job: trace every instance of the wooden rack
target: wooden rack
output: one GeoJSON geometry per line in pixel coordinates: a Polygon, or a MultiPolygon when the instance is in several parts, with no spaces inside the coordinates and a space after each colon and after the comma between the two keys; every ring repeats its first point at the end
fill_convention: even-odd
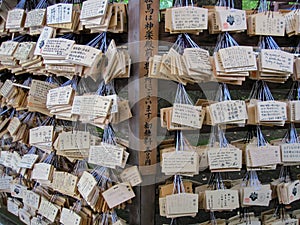
{"type": "MultiPolygon", "coordinates": [[[[158,0],[130,0],[128,6],[128,48],[133,62],[132,67],[131,76],[129,80],[129,99],[132,110],[133,117],[129,122],[129,143],[131,151],[130,162],[131,165],[139,165],[143,175],[143,179],[148,184],[133,188],[137,196],[133,199],[133,203],[129,206],[130,214],[130,219],[129,224],[134,225],[152,225],[156,224],[156,200],[157,196],[155,183],[158,179],[160,167],[157,163],[157,157],[158,153],[156,145],[159,127],[157,115],[158,115],[158,94],[161,83],[169,81],[159,81],[147,78],[147,59],[158,52],[159,44],[157,40],[165,41],[173,43],[178,35],[170,35],[164,31],[164,21],[159,22],[160,14],[158,0]]],[[[206,31],[198,35],[191,35],[192,39],[200,46],[207,47],[213,47],[217,39],[217,35],[211,35],[206,31]]],[[[249,38],[246,33],[233,34],[234,39],[241,45],[249,45],[256,46],[258,42],[258,37],[253,37],[249,38]]],[[[289,38],[283,37],[275,38],[280,47],[295,47],[299,41],[299,37],[293,37],[289,38]]],[[[276,89],[280,88],[289,89],[289,83],[283,85],[279,84],[271,84],[271,89],[276,89]]],[[[209,4],[214,4],[215,1],[198,0],[198,5],[209,4]]],[[[253,82],[249,81],[244,83],[243,88],[250,90],[253,82]]],[[[188,85],[187,90],[199,90],[199,85],[188,85]]],[[[228,88],[238,91],[242,87],[236,86],[231,86],[228,88]]],[[[236,7],[241,9],[241,1],[236,0],[236,7]]],[[[209,127],[206,127],[204,132],[209,133],[209,127]]],[[[0,214],[5,215],[6,213],[2,210],[0,214]]]]}
{"type": "MultiPolygon", "coordinates": [[[[137,138],[145,142],[145,132],[149,127],[149,121],[152,121],[151,137],[156,137],[159,125],[155,119],[158,112],[158,100],[156,97],[160,87],[165,86],[161,84],[169,81],[159,81],[146,78],[147,71],[144,69],[148,67],[145,61],[149,56],[155,54],[158,50],[158,43],[154,40],[165,41],[171,43],[175,42],[177,35],[171,35],[164,31],[164,26],[163,15],[159,11],[158,1],[148,0],[131,0],[128,5],[129,24],[128,35],[129,50],[134,62],[137,58],[141,59],[132,65],[132,73],[129,81],[133,86],[134,90],[129,90],[129,98],[131,105],[134,103],[133,112],[134,119],[130,120],[129,129],[129,142],[132,150],[131,155],[131,163],[139,165],[145,180],[150,181],[151,185],[143,186],[135,188],[136,197],[130,207],[130,219],[129,223],[133,225],[149,225],[156,224],[156,219],[159,212],[155,211],[157,204],[157,195],[155,181],[159,181],[159,172],[160,168],[157,165],[156,157],[159,155],[156,148],[146,150],[148,146],[143,143],[137,141],[137,138]],[[147,35],[149,23],[149,17],[152,15],[151,39],[147,35]],[[147,40],[153,44],[153,48],[150,55],[147,52],[147,40]],[[147,109],[151,109],[151,117],[147,119],[144,117],[148,117],[147,109]],[[146,9],[151,5],[152,14],[146,9]],[[144,151],[138,152],[133,149],[143,149],[144,151]],[[145,157],[150,157],[151,161],[145,159],[145,157]],[[162,21],[158,22],[159,15],[162,21]],[[146,97],[151,93],[151,98],[146,97]]],[[[191,37],[199,46],[211,48],[215,46],[218,34],[210,35],[207,30],[199,35],[191,35],[191,37]]],[[[257,46],[258,42],[258,37],[250,37],[245,33],[241,33],[233,34],[233,38],[241,45],[257,46]]],[[[299,42],[299,38],[294,36],[289,38],[283,37],[278,37],[274,38],[280,47],[296,47],[299,42]]],[[[254,81],[248,80],[241,86],[234,86],[230,85],[229,89],[237,92],[242,89],[250,91],[254,81]]],[[[271,90],[288,90],[292,81],[290,81],[285,84],[270,84],[271,90]]],[[[188,91],[199,91],[199,85],[187,85],[188,91]]],[[[216,2],[197,0],[198,5],[214,4],[216,2]]],[[[233,133],[244,129],[242,127],[229,130],[233,133]]],[[[241,1],[235,1],[236,8],[241,8],[241,1]]],[[[205,127],[202,133],[209,133],[211,128],[205,127]]],[[[275,2],[277,9],[283,5],[275,2]]],[[[151,140],[155,143],[157,140],[151,140]]]]}

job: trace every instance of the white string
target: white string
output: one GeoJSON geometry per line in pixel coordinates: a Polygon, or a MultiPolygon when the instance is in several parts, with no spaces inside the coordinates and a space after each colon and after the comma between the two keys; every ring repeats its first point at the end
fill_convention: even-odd
{"type": "Polygon", "coordinates": [[[176,0],[174,4],[174,7],[182,7],[182,1],[180,0],[176,0]]]}
{"type": "Polygon", "coordinates": [[[185,104],[187,104],[194,105],[191,99],[187,93],[183,85],[182,84],[178,84],[178,86],[176,94],[174,103],[185,104]]]}

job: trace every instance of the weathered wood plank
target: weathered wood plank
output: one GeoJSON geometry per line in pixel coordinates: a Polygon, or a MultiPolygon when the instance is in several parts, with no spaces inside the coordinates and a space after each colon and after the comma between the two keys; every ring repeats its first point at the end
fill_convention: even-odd
{"type": "Polygon", "coordinates": [[[133,118],[129,122],[129,141],[131,153],[129,164],[138,165],[143,175],[143,182],[141,186],[135,188],[136,196],[130,209],[130,224],[135,225],[151,225],[155,224],[155,188],[156,166],[156,158],[157,152],[156,148],[157,128],[157,123],[156,119],[157,115],[157,81],[147,77],[148,73],[148,59],[157,52],[158,46],[157,42],[158,38],[158,31],[159,1],[149,0],[131,0],[128,6],[129,21],[128,28],[128,47],[132,60],[132,66],[131,77],[129,80],[129,100],[132,107],[133,118]]]}

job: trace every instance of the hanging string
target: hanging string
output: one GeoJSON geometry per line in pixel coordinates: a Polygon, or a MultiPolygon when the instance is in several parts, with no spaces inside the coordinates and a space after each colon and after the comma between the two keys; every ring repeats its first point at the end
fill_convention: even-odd
{"type": "Polygon", "coordinates": [[[188,143],[185,138],[184,139],[183,132],[181,130],[177,130],[176,133],[176,149],[174,150],[179,151],[184,151],[189,149],[185,149],[188,148],[190,147],[188,143]]]}
{"type": "Polygon", "coordinates": [[[43,163],[45,163],[53,165],[55,158],[54,160],[56,153],[53,151],[49,154],[48,155],[43,161],[43,163]]]}
{"type": "Polygon", "coordinates": [[[278,204],[274,212],[273,217],[277,218],[282,219],[283,222],[285,220],[287,215],[286,214],[285,208],[284,204],[278,204]]]}
{"type": "Polygon", "coordinates": [[[285,134],[285,135],[282,140],[283,143],[300,143],[296,128],[295,127],[294,123],[290,123],[288,128],[285,134]]]}
{"type": "Polygon", "coordinates": [[[296,11],[297,10],[299,5],[299,1],[297,0],[296,1],[292,3],[292,7],[289,9],[292,11],[296,11]]]}
{"type": "Polygon", "coordinates": [[[22,35],[12,38],[11,42],[12,41],[21,43],[22,42],[32,41],[32,37],[30,35],[26,34],[24,35],[22,35]]]}
{"type": "Polygon", "coordinates": [[[279,182],[288,183],[292,181],[291,174],[291,170],[290,166],[286,166],[282,165],[280,171],[279,178],[279,182]]]}
{"type": "Polygon", "coordinates": [[[234,39],[228,32],[223,32],[225,33],[220,33],[218,36],[216,46],[214,50],[214,52],[218,52],[221,49],[235,46],[239,46],[237,42],[234,39]]]}
{"type": "Polygon", "coordinates": [[[13,113],[9,111],[13,111],[14,109],[15,108],[11,108],[7,107],[6,109],[2,108],[1,109],[0,116],[5,116],[3,115],[7,114],[11,115],[13,113]]]}
{"type": "Polygon", "coordinates": [[[268,36],[260,36],[259,39],[258,47],[259,51],[262,49],[267,49],[280,50],[280,48],[273,38],[274,37],[268,36]]]}
{"type": "Polygon", "coordinates": [[[91,172],[91,173],[94,177],[97,182],[97,185],[102,189],[100,190],[105,190],[109,188],[112,184],[113,182],[111,178],[110,177],[110,172],[109,168],[104,167],[100,166],[96,166],[91,172]]]}
{"type": "Polygon", "coordinates": [[[292,87],[291,87],[289,92],[288,95],[287,99],[290,101],[299,101],[300,99],[300,81],[295,81],[292,83],[292,87]]]}
{"type": "Polygon", "coordinates": [[[256,126],[254,125],[249,125],[247,126],[248,130],[244,139],[243,140],[243,141],[245,144],[250,142],[253,138],[257,136],[256,133],[256,126]]]}
{"type": "Polygon", "coordinates": [[[47,119],[42,122],[41,126],[54,126],[55,124],[55,119],[52,117],[47,117],[47,119]]]}
{"type": "Polygon", "coordinates": [[[88,164],[86,160],[78,160],[75,164],[73,168],[72,174],[73,174],[77,176],[81,176],[83,172],[88,170],[88,164]]]}
{"type": "Polygon", "coordinates": [[[217,4],[215,5],[217,6],[226,7],[230,9],[234,9],[234,0],[218,0],[217,4]]]}
{"type": "MultiPolygon", "coordinates": [[[[288,128],[282,140],[283,143],[293,144],[294,143],[300,143],[296,128],[295,127],[294,123],[290,123],[288,128]]],[[[288,166],[282,165],[279,177],[279,181],[282,182],[287,183],[292,181],[291,173],[291,169],[290,166],[288,166]]]]}
{"type": "Polygon", "coordinates": [[[34,146],[30,147],[30,148],[27,153],[28,154],[36,154],[37,152],[37,148],[34,146]]]}
{"type": "Polygon", "coordinates": [[[254,190],[259,190],[261,187],[261,182],[260,182],[256,171],[251,170],[250,173],[249,181],[249,185],[250,187],[254,187],[256,189],[254,190]]]}
{"type": "Polygon", "coordinates": [[[182,177],[181,175],[174,175],[173,188],[173,192],[171,193],[176,194],[185,193],[185,190],[183,182],[182,177]]]}
{"type": "Polygon", "coordinates": [[[297,55],[298,54],[299,56],[300,52],[300,40],[297,46],[296,45],[295,52],[293,52],[297,55]]]}
{"type": "Polygon", "coordinates": [[[176,0],[173,5],[173,7],[178,7],[189,6],[189,1],[190,3],[190,4],[193,8],[194,5],[193,0],[188,1],[190,0],[176,0]]]}
{"type": "Polygon", "coordinates": [[[259,13],[263,12],[267,12],[268,10],[269,9],[267,0],[260,0],[259,3],[258,11],[259,13]]]}
{"type": "Polygon", "coordinates": [[[247,171],[242,181],[241,186],[242,187],[252,187],[257,191],[261,189],[261,185],[262,186],[257,174],[258,173],[254,170],[250,170],[252,171],[247,171]]]}
{"type": "Polygon", "coordinates": [[[251,91],[250,94],[249,99],[255,99],[263,101],[270,101],[274,100],[273,96],[268,86],[265,81],[259,80],[257,80],[253,86],[251,91]]]}
{"type": "Polygon", "coordinates": [[[210,217],[211,225],[217,225],[216,217],[215,216],[214,211],[210,211],[210,217]]]}
{"type": "Polygon", "coordinates": [[[256,127],[257,142],[257,146],[259,147],[266,146],[267,144],[267,142],[261,130],[261,128],[258,124],[256,127]]]}
{"type": "Polygon", "coordinates": [[[67,81],[61,85],[61,87],[65,87],[66,86],[71,85],[72,89],[76,91],[77,91],[78,87],[78,84],[80,80],[80,77],[79,77],[75,75],[75,76],[72,77],[72,79],[67,81]]]}
{"type": "Polygon", "coordinates": [[[231,100],[231,96],[229,90],[227,86],[228,85],[224,83],[220,83],[219,86],[216,96],[216,100],[220,102],[223,101],[227,101],[231,100]]]}
{"type": "Polygon", "coordinates": [[[183,84],[179,83],[177,87],[177,89],[174,103],[183,104],[185,104],[194,105],[194,104],[191,99],[187,93],[183,84]]]}
{"type": "Polygon", "coordinates": [[[17,4],[15,8],[20,9],[25,9],[26,8],[27,0],[20,0],[18,4],[17,4]]]}
{"type": "Polygon", "coordinates": [[[208,183],[208,187],[213,190],[224,190],[225,188],[225,186],[220,172],[213,172],[215,173],[211,173],[208,183]]]}
{"type": "Polygon", "coordinates": [[[182,33],[184,34],[179,34],[175,42],[172,46],[173,49],[180,54],[183,54],[185,48],[200,48],[191,38],[187,33],[182,33]]]}
{"type": "Polygon", "coordinates": [[[117,222],[119,219],[117,214],[115,210],[113,208],[111,212],[110,211],[111,220],[113,224],[117,222]]]}
{"type": "Polygon", "coordinates": [[[32,82],[32,77],[30,76],[21,84],[28,87],[30,87],[32,82]]]}
{"type": "Polygon", "coordinates": [[[82,205],[82,200],[77,200],[77,201],[73,203],[73,205],[70,209],[74,212],[79,213],[81,211],[82,205]]]}
{"type": "Polygon", "coordinates": [[[116,94],[115,88],[114,86],[114,82],[113,80],[106,84],[104,80],[102,81],[101,81],[96,92],[97,95],[104,96],[112,95],[116,94]]]}
{"type": "Polygon", "coordinates": [[[239,211],[240,214],[239,219],[240,217],[240,222],[242,222],[247,224],[251,224],[251,217],[249,213],[249,209],[246,207],[242,207],[244,208],[240,208],[239,211]]]}
{"type": "Polygon", "coordinates": [[[35,9],[46,9],[49,5],[48,0],[43,0],[39,1],[40,2],[36,5],[35,9]]]}
{"type": "Polygon", "coordinates": [[[91,93],[92,91],[92,86],[88,84],[87,79],[83,78],[82,79],[81,77],[80,82],[77,83],[77,87],[76,92],[77,90],[78,95],[82,95],[86,93],[91,93]]]}
{"type": "Polygon", "coordinates": [[[68,33],[61,36],[59,36],[56,38],[61,38],[71,40],[75,40],[76,39],[76,35],[73,33],[68,33]]]}
{"type": "Polygon", "coordinates": [[[50,83],[51,84],[56,84],[60,86],[61,83],[60,82],[57,78],[58,77],[52,76],[48,76],[45,81],[46,82],[50,83]]]}
{"type": "Polygon", "coordinates": [[[225,135],[225,133],[223,129],[222,129],[220,125],[216,125],[218,126],[212,126],[209,141],[209,146],[211,147],[215,147],[215,144],[218,143],[220,148],[225,148],[229,146],[229,143],[225,135]]]}
{"type": "Polygon", "coordinates": [[[226,0],[218,0],[217,4],[215,5],[218,6],[223,7],[221,6],[226,7],[226,0]]]}
{"type": "Polygon", "coordinates": [[[117,143],[114,130],[111,124],[110,123],[105,126],[103,135],[102,140],[103,143],[111,144],[112,145],[116,145],[117,143]]]}
{"type": "Polygon", "coordinates": [[[110,41],[108,40],[107,36],[107,32],[104,32],[100,34],[96,36],[96,37],[86,44],[87,45],[98,49],[102,51],[103,53],[106,52],[110,41]]]}

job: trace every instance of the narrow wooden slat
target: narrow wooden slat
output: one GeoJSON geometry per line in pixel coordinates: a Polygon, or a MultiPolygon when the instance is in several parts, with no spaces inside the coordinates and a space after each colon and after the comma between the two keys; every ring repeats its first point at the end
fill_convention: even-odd
{"type": "Polygon", "coordinates": [[[159,9],[159,1],[153,0],[131,0],[128,6],[128,49],[132,59],[132,66],[131,77],[128,85],[129,101],[132,108],[133,117],[129,123],[130,165],[138,165],[143,177],[143,182],[141,186],[135,188],[136,195],[130,208],[130,219],[129,223],[133,225],[151,225],[155,224],[155,188],[156,166],[156,158],[157,152],[156,148],[157,128],[157,81],[148,78],[148,61],[150,57],[157,53],[158,45],[158,31],[159,25],[158,21],[159,9]]]}

